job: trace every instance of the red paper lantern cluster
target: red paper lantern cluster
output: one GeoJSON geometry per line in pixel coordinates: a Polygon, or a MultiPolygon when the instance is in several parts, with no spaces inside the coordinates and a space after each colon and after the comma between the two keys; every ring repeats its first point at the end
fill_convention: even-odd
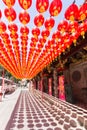
{"type": "Polygon", "coordinates": [[[50,35],[50,31],[46,29],[41,32],[41,36],[45,39],[48,39],[46,38],[50,35]]]}
{"type": "Polygon", "coordinates": [[[35,16],[34,20],[34,24],[38,27],[41,27],[42,26],[44,22],[44,18],[42,14],[38,14],[40,15],[35,16]]]}
{"type": "Polygon", "coordinates": [[[58,29],[62,34],[68,30],[68,22],[65,20],[63,20],[63,21],[59,23],[57,29],[58,27],[58,29]]]}
{"type": "Polygon", "coordinates": [[[50,5],[49,11],[51,16],[55,16],[59,15],[60,12],[62,8],[62,4],[61,0],[53,0],[50,5]]]}
{"type": "Polygon", "coordinates": [[[46,19],[45,24],[45,28],[48,30],[50,30],[54,27],[55,21],[54,19],[50,17],[51,18],[46,19]]]}
{"type": "Polygon", "coordinates": [[[32,31],[33,36],[37,39],[40,34],[40,29],[38,28],[33,28],[32,31]]]}
{"type": "Polygon", "coordinates": [[[1,34],[6,31],[6,24],[4,22],[0,21],[0,34],[1,34]]]}
{"type": "Polygon", "coordinates": [[[21,23],[25,25],[29,23],[30,19],[30,16],[28,12],[24,11],[19,14],[19,19],[21,23]]]}
{"type": "Polygon", "coordinates": [[[41,13],[45,12],[48,8],[49,4],[49,0],[36,0],[36,8],[39,13],[41,13]]]}
{"type": "Polygon", "coordinates": [[[30,9],[30,7],[32,4],[32,0],[18,0],[19,3],[21,7],[25,10],[27,10],[29,7],[30,9]]]}
{"type": "Polygon", "coordinates": [[[67,9],[65,12],[65,18],[68,20],[73,21],[77,19],[78,17],[78,6],[75,4],[71,4],[67,9]]]}
{"type": "Polygon", "coordinates": [[[57,28],[55,23],[57,23],[55,16],[58,16],[62,9],[62,1],[60,0],[51,0],[53,1],[45,0],[36,0],[35,2],[36,10],[38,11],[38,15],[36,15],[34,11],[33,14],[35,14],[34,18],[33,16],[33,23],[30,23],[31,21],[30,8],[33,2],[32,0],[18,0],[19,4],[18,5],[19,10],[17,12],[14,5],[17,3],[15,0],[2,0],[7,7],[3,10],[1,7],[0,14],[0,19],[7,18],[8,21],[0,21],[0,64],[8,70],[13,75],[17,78],[24,79],[22,78],[30,79],[34,77],[36,75],[45,67],[49,64],[56,58],[62,54],[60,53],[64,53],[66,49],[70,47],[73,42],[75,46],[76,45],[76,41],[80,35],[84,38],[85,38],[85,33],[87,30],[87,19],[86,21],[87,15],[87,3],[85,3],[79,7],[74,3],[69,6],[66,10],[64,16],[65,14],[65,20],[59,22],[57,28]],[[47,16],[45,16],[46,11],[48,12],[47,16]],[[22,7],[23,11],[20,11],[22,7]],[[17,22],[17,24],[14,23],[17,22]],[[22,26],[20,25],[23,24],[22,26]]]}
{"type": "Polygon", "coordinates": [[[11,22],[15,20],[16,18],[16,13],[14,9],[12,8],[6,8],[4,11],[4,13],[9,22],[11,22]]]}
{"type": "Polygon", "coordinates": [[[87,17],[87,3],[84,3],[80,8],[78,12],[78,20],[80,21],[84,21],[87,17]]]}
{"type": "Polygon", "coordinates": [[[8,6],[10,8],[15,4],[15,0],[3,0],[3,1],[7,7],[8,6]]]}

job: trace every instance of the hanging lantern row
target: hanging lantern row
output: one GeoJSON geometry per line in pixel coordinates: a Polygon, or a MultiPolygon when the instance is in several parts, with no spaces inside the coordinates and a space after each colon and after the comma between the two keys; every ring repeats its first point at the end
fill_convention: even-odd
{"type": "MultiPolygon", "coordinates": [[[[47,40],[50,35],[50,31],[55,25],[55,20],[53,17],[58,15],[60,12],[62,8],[62,4],[60,0],[53,0],[49,6],[49,0],[36,0],[36,8],[39,13],[41,13],[34,17],[34,23],[36,27],[31,30],[32,35],[30,39],[29,37],[30,31],[27,25],[30,21],[30,15],[26,10],[30,8],[32,4],[32,0],[19,0],[19,2],[20,6],[24,9],[23,12],[19,12],[19,18],[20,22],[25,26],[18,28],[18,27],[15,23],[11,23],[11,22],[15,21],[17,17],[16,12],[13,7],[15,3],[15,1],[14,0],[10,2],[10,1],[3,0],[7,7],[4,11],[4,14],[10,23],[8,26],[4,23],[5,22],[0,21],[0,35],[1,41],[0,46],[1,44],[0,51],[0,63],[17,78],[31,78],[33,77],[54,60],[57,56],[61,55],[62,52],[65,52],[66,48],[69,48],[73,41],[76,45],[76,41],[80,35],[82,35],[84,39],[85,32],[87,31],[87,20],[86,22],[87,14],[87,5],[83,4],[79,9],[77,5],[73,4],[66,10],[65,15],[66,20],[63,21],[58,24],[57,29],[52,35],[52,36],[51,40],[47,40]],[[44,20],[44,16],[41,14],[48,10],[49,9],[50,16],[54,16],[44,20]],[[40,27],[43,26],[46,28],[41,31],[39,27],[40,27]],[[8,29],[10,33],[9,35],[6,31],[6,29],[8,29]],[[20,36],[18,35],[18,31],[20,32],[20,36]],[[21,41],[19,43],[19,39],[20,37],[21,41]],[[30,47],[28,53],[28,46],[30,47]],[[1,61],[1,58],[3,58],[3,61],[1,61]],[[21,43],[21,48],[19,47],[20,45],[21,43]],[[29,40],[31,41],[29,43],[28,39],[29,40]]],[[[2,15],[2,11],[0,17],[0,19],[2,15]]]]}
{"type": "Polygon", "coordinates": [[[6,62],[7,64],[7,68],[9,68],[10,72],[17,74],[16,73],[14,67],[15,67],[12,63],[12,62],[8,54],[8,53],[4,47],[3,43],[0,41],[0,53],[3,55],[1,56],[5,58],[5,68],[6,66],[6,62]]]}
{"type": "Polygon", "coordinates": [[[38,27],[41,27],[44,23],[44,16],[42,14],[38,14],[40,15],[35,16],[34,20],[34,24],[38,27]]]}
{"type": "Polygon", "coordinates": [[[21,7],[25,10],[29,9],[30,8],[32,4],[32,0],[18,0],[19,3],[21,7]]]}
{"type": "MultiPolygon", "coordinates": [[[[36,0],[36,8],[39,13],[45,13],[43,12],[47,11],[48,7],[49,7],[49,12],[51,16],[57,16],[60,12],[62,8],[62,4],[61,0],[53,0],[49,6],[49,1],[50,0],[36,0]]],[[[30,8],[32,4],[32,0],[18,0],[20,7],[24,9],[25,10],[26,10],[30,8]]],[[[15,2],[15,0],[3,0],[4,3],[8,8],[12,8],[10,7],[14,6],[15,2]]]]}
{"type": "Polygon", "coordinates": [[[9,22],[11,22],[15,20],[16,18],[16,13],[14,9],[12,8],[6,8],[4,11],[4,13],[9,22]]]}
{"type": "Polygon", "coordinates": [[[76,20],[80,21],[84,21],[87,17],[87,3],[84,3],[84,4],[80,6],[80,8],[78,8],[78,6],[75,4],[70,5],[65,12],[65,17],[66,19],[71,21],[71,22],[76,20]]]}
{"type": "Polygon", "coordinates": [[[14,6],[16,0],[3,0],[4,4],[9,8],[12,8],[10,7],[14,6]]]}
{"type": "Polygon", "coordinates": [[[51,16],[58,16],[62,9],[62,4],[61,0],[53,0],[50,5],[49,10],[51,16]]]}

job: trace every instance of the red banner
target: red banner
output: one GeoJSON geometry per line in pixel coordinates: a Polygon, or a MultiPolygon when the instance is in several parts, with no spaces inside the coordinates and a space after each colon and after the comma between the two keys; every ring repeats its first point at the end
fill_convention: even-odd
{"type": "Polygon", "coordinates": [[[59,97],[61,100],[65,100],[65,96],[64,83],[64,76],[59,76],[59,87],[58,85],[59,93],[59,97]]]}
{"type": "Polygon", "coordinates": [[[48,80],[49,86],[49,95],[52,95],[52,78],[49,78],[49,82],[48,80]]]}

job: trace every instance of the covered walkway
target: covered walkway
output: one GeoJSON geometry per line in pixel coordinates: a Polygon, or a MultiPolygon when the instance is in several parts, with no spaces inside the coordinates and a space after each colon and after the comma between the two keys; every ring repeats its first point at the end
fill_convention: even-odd
{"type": "Polygon", "coordinates": [[[47,94],[43,93],[43,94],[39,91],[38,90],[28,91],[28,89],[24,89],[18,88],[14,93],[10,95],[5,97],[1,103],[0,101],[0,130],[87,130],[87,111],[83,109],[70,104],[60,100],[47,94]]]}

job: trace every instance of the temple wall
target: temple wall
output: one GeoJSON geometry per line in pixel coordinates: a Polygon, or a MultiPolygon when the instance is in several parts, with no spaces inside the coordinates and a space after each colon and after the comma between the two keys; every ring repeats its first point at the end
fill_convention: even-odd
{"type": "Polygon", "coordinates": [[[85,62],[83,62],[71,64],[69,70],[67,70],[64,72],[65,78],[65,83],[66,81],[68,85],[69,83],[72,87],[72,91],[74,99],[75,100],[81,101],[85,103],[87,103],[87,61],[85,62]]]}

